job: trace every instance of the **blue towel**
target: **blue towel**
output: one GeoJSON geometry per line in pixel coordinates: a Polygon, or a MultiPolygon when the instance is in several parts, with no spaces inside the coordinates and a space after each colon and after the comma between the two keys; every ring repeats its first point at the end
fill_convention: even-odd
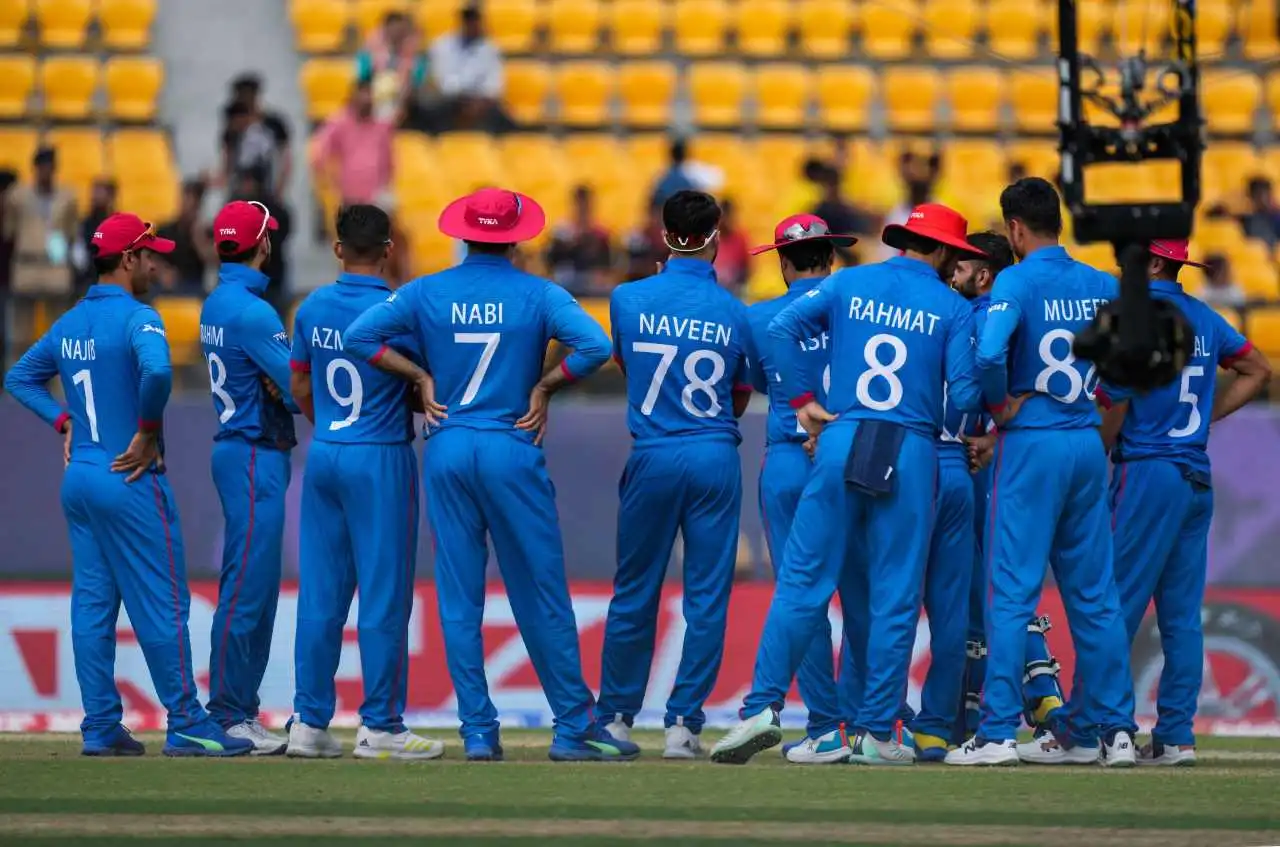
{"type": "Polygon", "coordinates": [[[855,489],[873,496],[881,496],[893,492],[896,468],[906,431],[904,427],[892,422],[876,420],[861,420],[858,425],[845,466],[845,482],[855,489]]]}

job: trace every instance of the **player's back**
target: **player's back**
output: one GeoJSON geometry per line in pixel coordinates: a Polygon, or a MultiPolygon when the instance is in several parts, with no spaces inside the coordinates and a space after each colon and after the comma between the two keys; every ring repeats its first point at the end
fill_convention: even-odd
{"type": "MultiPolygon", "coordinates": [[[[964,441],[965,437],[986,434],[989,417],[980,411],[966,411],[959,409],[949,396],[949,392],[944,390],[944,406],[941,432],[939,437],[940,445],[940,456],[950,459],[968,461],[968,452],[964,441]]],[[[980,333],[981,323],[985,321],[985,313],[989,300],[984,296],[969,301],[974,317],[974,338],[980,333]]]]}
{"type": "Polygon", "coordinates": [[[749,332],[745,306],[716,282],[711,263],[694,259],[672,258],[660,274],[616,287],[611,298],[611,321],[615,350],[626,371],[629,429],[637,442],[674,437],[716,436],[741,440],[731,398],[735,388],[749,390],[747,356],[749,332]]]}
{"type": "MultiPolygon", "coordinates": [[[[747,309],[747,314],[756,361],[751,363],[753,383],[756,389],[767,393],[769,404],[765,442],[770,445],[785,442],[804,443],[809,436],[798,423],[795,409],[778,388],[777,365],[769,351],[771,342],[768,336],[768,325],[783,309],[818,285],[823,280],[815,278],[798,280],[781,296],[755,304],[747,309]]],[[[825,405],[831,378],[829,347],[830,333],[823,331],[800,345],[805,354],[805,374],[803,381],[812,387],[819,403],[825,405]]]]}

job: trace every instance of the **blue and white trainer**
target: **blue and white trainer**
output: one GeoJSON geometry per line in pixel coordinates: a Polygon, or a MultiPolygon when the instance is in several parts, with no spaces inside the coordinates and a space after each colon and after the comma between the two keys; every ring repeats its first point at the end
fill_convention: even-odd
{"type": "Polygon", "coordinates": [[[163,755],[171,757],[233,757],[250,754],[254,749],[254,744],[251,740],[229,736],[223,728],[209,717],[197,724],[180,731],[171,729],[167,732],[163,755]]]}
{"type": "Polygon", "coordinates": [[[586,738],[578,739],[565,738],[557,734],[554,738],[548,753],[549,758],[556,762],[619,762],[632,761],[640,756],[640,748],[633,742],[616,738],[605,729],[597,724],[593,724],[586,738]]]}
{"type": "Polygon", "coordinates": [[[129,729],[122,724],[117,724],[108,730],[84,734],[81,755],[92,757],[136,757],[145,755],[145,745],[133,737],[129,729]]]}
{"type": "Polygon", "coordinates": [[[788,762],[795,764],[834,764],[846,762],[853,752],[844,730],[839,728],[817,737],[807,737],[796,743],[785,745],[784,756],[788,762]]]}
{"type": "Polygon", "coordinates": [[[849,761],[854,764],[881,766],[898,766],[915,765],[916,755],[912,742],[905,740],[901,731],[895,731],[887,741],[880,741],[869,732],[863,731],[857,734],[852,744],[849,761]]]}
{"type": "Polygon", "coordinates": [[[714,745],[710,757],[713,762],[727,764],[745,764],[756,754],[779,744],[782,739],[779,713],[770,707],[740,721],[714,745]]]}

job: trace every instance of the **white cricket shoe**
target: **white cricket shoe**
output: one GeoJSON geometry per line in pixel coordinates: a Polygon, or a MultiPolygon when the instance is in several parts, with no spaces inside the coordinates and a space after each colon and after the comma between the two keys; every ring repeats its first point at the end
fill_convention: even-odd
{"type": "Polygon", "coordinates": [[[397,733],[369,729],[362,725],[358,731],[353,752],[356,758],[420,761],[440,758],[444,752],[444,744],[440,741],[419,736],[407,729],[397,733]]]}
{"type": "Polygon", "coordinates": [[[1020,761],[1030,764],[1045,765],[1092,765],[1097,763],[1102,751],[1099,747],[1074,746],[1068,749],[1059,742],[1053,732],[1042,729],[1031,741],[1016,745],[1020,761]]]}
{"type": "Polygon", "coordinates": [[[286,755],[293,758],[322,759],[340,758],[344,753],[340,741],[325,730],[311,727],[302,723],[299,716],[295,714],[289,724],[286,755]]]}
{"type": "Polygon", "coordinates": [[[780,743],[782,739],[779,715],[771,706],[739,722],[714,745],[711,752],[711,761],[718,763],[735,764],[745,764],[756,754],[780,743]]]}
{"type": "Polygon", "coordinates": [[[256,756],[271,756],[283,754],[288,746],[288,738],[270,732],[255,718],[230,727],[225,730],[227,735],[231,737],[250,741],[254,745],[250,755],[256,756]]]}
{"type": "Polygon", "coordinates": [[[1185,746],[1161,744],[1160,742],[1154,741],[1140,748],[1137,760],[1138,766],[1164,766],[1183,767],[1194,766],[1196,762],[1196,751],[1194,746],[1185,746]]]}
{"type": "Polygon", "coordinates": [[[902,766],[915,764],[916,755],[913,744],[904,743],[899,733],[894,733],[888,741],[879,741],[871,733],[863,731],[857,734],[851,743],[851,753],[848,760],[852,764],[902,766]]]}
{"type": "Polygon", "coordinates": [[[1123,731],[1117,731],[1109,736],[1109,740],[1104,740],[1101,746],[1101,754],[1099,762],[1103,767],[1112,768],[1133,768],[1136,764],[1136,746],[1130,733],[1123,731]]]}
{"type": "Polygon", "coordinates": [[[847,762],[853,751],[842,730],[836,729],[816,738],[808,737],[785,748],[785,757],[788,762],[795,764],[832,764],[847,762]]]}
{"type": "Polygon", "coordinates": [[[615,720],[609,723],[605,728],[608,733],[618,740],[625,741],[631,741],[630,736],[631,728],[622,719],[622,715],[616,715],[615,720]]]}
{"type": "Polygon", "coordinates": [[[665,747],[663,755],[663,759],[684,760],[690,760],[700,758],[703,754],[703,749],[699,737],[681,723],[674,725],[665,729],[665,747]]]}
{"type": "Polygon", "coordinates": [[[987,741],[974,737],[958,748],[948,752],[944,760],[944,764],[956,766],[1015,766],[1019,764],[1018,746],[1015,740],[999,741],[987,741]]]}

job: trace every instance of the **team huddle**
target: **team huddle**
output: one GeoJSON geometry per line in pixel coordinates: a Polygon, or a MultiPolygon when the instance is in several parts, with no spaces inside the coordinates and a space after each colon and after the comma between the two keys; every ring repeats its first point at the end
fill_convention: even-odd
{"type": "Polygon", "coordinates": [[[837,248],[854,242],[811,214],[786,218],[758,253],[776,250],[787,293],[747,308],[715,281],[720,209],[707,193],[679,191],[662,208],[669,258],[653,277],[618,286],[610,301],[611,338],[563,289],[513,266],[514,246],[541,233],[546,216],[529,196],[485,188],[446,207],[439,229],[469,246],[463,263],[391,291],[383,275],[394,248],[388,216],[373,205],[344,207],[337,219],[339,278],[301,303],[291,338],[262,294],[274,218],[261,203],[229,203],[214,220],[220,282],[203,307],[200,330],[218,425],[211,469],[227,522],[206,711],[197,698],[187,628],[189,602],[178,512],[165,476],[162,418],[173,381],[161,318],[140,300],[153,273],[151,256],[174,248],[134,215],[111,215],[91,239],[98,282],[9,372],[6,389],[63,435],[67,467],[61,494],[73,551],[72,629],[85,755],[142,755],[144,746],[125,729],[114,674],[116,620],[123,601],[168,717],[165,755],[340,757],[344,747],[329,731],[344,627],[355,595],[364,694],[354,756],[416,760],[441,757],[445,747],[403,723],[420,499],[427,511],[447,661],[468,761],[503,758],[498,713],[488,693],[481,633],[490,542],[533,666],[555,716],[552,761],[632,760],[641,752],[630,736],[650,678],[662,582],[678,535],[683,539],[684,648],[665,716],[664,759],[700,758],[704,708],[721,666],[743,500],[738,422],[754,392],[768,396],[767,441],[757,497],[777,581],[739,721],[710,750],[711,761],[740,764],[782,741],[779,714],[794,679],[809,713],[804,737],[782,748],[793,764],[1192,764],[1203,646],[1200,621],[1213,495],[1206,447],[1210,425],[1249,402],[1271,376],[1266,357],[1176,281],[1189,259],[1186,241],[1153,241],[1148,266],[1152,296],[1174,302],[1195,330],[1194,356],[1177,383],[1140,395],[1104,383],[1071,353],[1073,338],[1119,290],[1115,277],[1072,260],[1060,245],[1061,201],[1050,183],[1031,177],[1008,186],[999,197],[1008,235],[973,233],[953,209],[926,203],[881,236],[898,257],[832,272],[837,248]],[[618,564],[605,632],[599,701],[584,681],[552,484],[541,449],[553,394],[599,369],[612,356],[625,375],[632,450],[619,485],[618,564]],[[302,490],[294,713],[284,736],[262,727],[257,706],[276,615],[295,414],[314,424],[302,490]],[[1137,750],[1129,644],[1154,600],[1165,658],[1151,743],[1137,750]],[[1047,565],[1059,588],[1078,655],[1068,703],[1036,611],[1047,565]],[[931,660],[917,714],[906,702],[909,663],[922,608],[929,622],[931,660]],[[838,592],[844,635],[834,650],[828,608],[838,592]],[[415,410],[425,419],[421,481],[413,448],[415,410]],[[545,368],[550,341],[570,351],[557,367],[545,368]],[[66,389],[62,403],[47,388],[55,375],[66,389]],[[1236,375],[1217,389],[1218,366],[1236,375]],[[1017,743],[1024,720],[1035,737],[1017,743]]]}

